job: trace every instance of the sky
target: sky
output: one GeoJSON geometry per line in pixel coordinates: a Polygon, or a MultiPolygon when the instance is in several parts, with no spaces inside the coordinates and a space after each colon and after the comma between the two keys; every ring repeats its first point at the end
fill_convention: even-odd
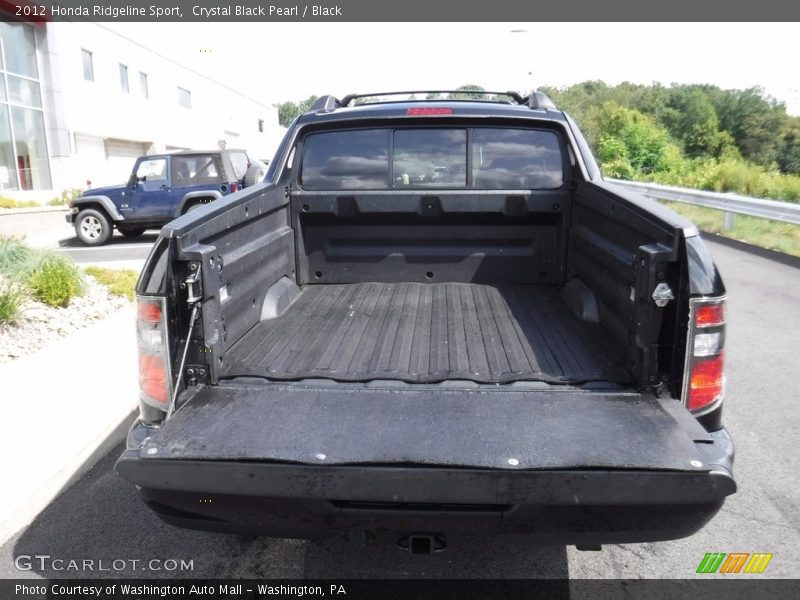
{"type": "Polygon", "coordinates": [[[525,91],[542,85],[565,86],[587,80],[601,80],[613,85],[625,81],[637,83],[709,83],[725,88],[762,87],[767,93],[786,104],[789,114],[800,115],[800,71],[796,62],[800,52],[800,24],[794,23],[290,23],[174,23],[124,24],[107,25],[151,48],[267,104],[331,93],[339,97],[356,92],[375,92],[414,89],[448,89],[472,82],[492,91],[525,91]]]}

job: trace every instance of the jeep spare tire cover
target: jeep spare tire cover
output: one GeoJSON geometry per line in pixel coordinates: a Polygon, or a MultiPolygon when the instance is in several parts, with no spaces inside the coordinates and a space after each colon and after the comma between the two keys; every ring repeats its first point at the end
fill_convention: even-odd
{"type": "Polygon", "coordinates": [[[245,174],[244,179],[244,186],[249,187],[256,184],[261,182],[266,174],[262,166],[257,164],[251,164],[248,168],[245,174]]]}

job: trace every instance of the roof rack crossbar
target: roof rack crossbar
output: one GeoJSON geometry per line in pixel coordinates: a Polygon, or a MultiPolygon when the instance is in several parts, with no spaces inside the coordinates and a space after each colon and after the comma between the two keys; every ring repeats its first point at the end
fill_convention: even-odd
{"type": "Polygon", "coordinates": [[[343,97],[340,102],[342,107],[348,106],[353,100],[361,98],[419,94],[465,94],[487,96],[505,96],[510,98],[518,104],[524,104],[525,100],[519,93],[512,91],[505,91],[501,92],[495,91],[473,90],[465,90],[414,90],[390,92],[381,92],[362,94],[349,94],[343,97]]]}

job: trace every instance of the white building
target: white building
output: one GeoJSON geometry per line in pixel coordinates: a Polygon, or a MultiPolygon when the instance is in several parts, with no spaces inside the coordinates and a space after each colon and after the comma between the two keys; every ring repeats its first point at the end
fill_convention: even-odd
{"type": "Polygon", "coordinates": [[[130,39],[103,23],[35,23],[0,22],[0,195],[18,199],[35,198],[45,202],[65,189],[112,184],[123,183],[129,176],[135,156],[181,149],[213,149],[223,140],[227,148],[244,148],[253,158],[270,159],[285,131],[278,123],[278,111],[266,98],[250,98],[235,90],[235,82],[224,83],[193,70],[148,48],[146,39],[130,39]]]}

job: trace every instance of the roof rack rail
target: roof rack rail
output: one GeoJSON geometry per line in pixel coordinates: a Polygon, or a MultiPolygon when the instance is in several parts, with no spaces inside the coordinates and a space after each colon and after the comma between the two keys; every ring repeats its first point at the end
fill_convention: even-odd
{"type": "Polygon", "coordinates": [[[337,98],[331,95],[323,95],[316,100],[308,110],[308,112],[332,112],[337,108],[343,106],[337,98]]]}
{"type": "MultiPolygon", "coordinates": [[[[519,105],[527,105],[530,109],[549,108],[556,109],[555,105],[546,94],[534,89],[529,95],[524,97],[514,91],[501,92],[477,90],[413,90],[409,91],[383,92],[360,94],[347,94],[341,100],[331,95],[324,95],[318,98],[307,112],[325,113],[334,112],[337,108],[348,107],[352,101],[357,99],[390,96],[422,94],[469,94],[485,96],[506,96],[519,105]]],[[[428,100],[429,101],[447,101],[447,97],[428,100]]]]}
{"type": "Polygon", "coordinates": [[[552,101],[546,94],[537,90],[532,90],[530,94],[519,103],[522,104],[527,104],[531,109],[546,108],[556,109],[556,105],[552,101]]]}

